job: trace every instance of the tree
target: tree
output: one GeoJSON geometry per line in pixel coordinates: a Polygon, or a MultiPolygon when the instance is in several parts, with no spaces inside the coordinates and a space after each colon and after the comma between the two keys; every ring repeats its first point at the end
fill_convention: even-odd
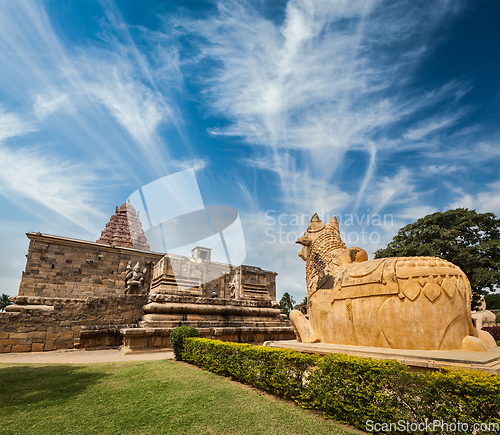
{"type": "Polygon", "coordinates": [[[289,316],[290,311],[292,310],[296,302],[293,298],[289,293],[285,292],[278,305],[279,308],[283,310],[285,315],[289,316]]]}
{"type": "Polygon", "coordinates": [[[496,293],[494,294],[485,295],[484,298],[486,303],[486,307],[488,310],[493,309],[500,309],[500,294],[496,293]]]}
{"type": "Polygon", "coordinates": [[[500,284],[500,220],[492,213],[478,213],[474,210],[469,210],[464,207],[443,212],[438,212],[424,217],[402,228],[385,249],[381,249],[375,252],[375,258],[410,256],[436,256],[447,260],[460,267],[467,276],[471,284],[472,291],[477,294],[484,294],[495,291],[500,284]]]}
{"type": "Polygon", "coordinates": [[[0,311],[4,311],[7,306],[12,304],[12,302],[10,300],[10,296],[5,294],[2,294],[0,298],[0,311]]]}

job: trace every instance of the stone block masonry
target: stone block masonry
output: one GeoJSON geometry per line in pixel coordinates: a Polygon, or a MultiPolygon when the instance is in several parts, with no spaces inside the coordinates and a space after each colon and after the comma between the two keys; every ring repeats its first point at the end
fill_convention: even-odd
{"type": "Polygon", "coordinates": [[[18,296],[11,298],[14,305],[9,306],[6,313],[0,313],[0,352],[46,351],[79,347],[112,346],[121,344],[122,340],[115,332],[123,328],[134,327],[143,314],[142,306],[146,303],[154,264],[162,258],[162,254],[98,243],[83,241],[31,232],[26,234],[30,240],[25,271],[22,275],[18,296]],[[144,285],[139,290],[140,294],[125,295],[125,279],[129,262],[134,266],[137,262],[149,272],[145,274],[144,285]],[[85,332],[99,329],[98,339],[92,338],[92,333],[85,332]]]}
{"type": "Polygon", "coordinates": [[[144,292],[148,291],[152,274],[153,265],[162,258],[164,254],[136,250],[131,248],[121,247],[92,242],[83,241],[31,232],[26,234],[30,240],[26,266],[19,289],[19,296],[32,296],[52,298],[83,298],[93,296],[100,296],[117,295],[125,293],[125,278],[129,261],[134,265],[139,262],[141,267],[145,267],[149,270],[145,277],[144,292]]]}
{"type": "MultiPolygon", "coordinates": [[[[0,352],[31,352],[50,351],[59,349],[125,346],[128,351],[136,351],[141,348],[156,349],[170,346],[169,332],[177,326],[190,325],[198,327],[202,336],[236,341],[261,342],[265,340],[293,338],[293,330],[276,307],[276,273],[249,266],[233,267],[201,258],[169,255],[110,244],[84,241],[32,232],[26,234],[30,240],[25,271],[22,275],[18,296],[11,298],[14,305],[8,306],[5,313],[0,313],[0,352]]],[[[112,243],[122,240],[125,232],[110,225],[105,235],[113,230],[116,237],[108,239],[112,243]]]]}
{"type": "Polygon", "coordinates": [[[19,296],[12,298],[15,304],[14,311],[0,313],[0,352],[32,352],[49,351],[60,349],[70,349],[75,347],[114,346],[121,344],[122,339],[114,332],[122,328],[133,328],[141,317],[143,313],[143,306],[147,300],[147,295],[119,295],[106,297],[89,297],[85,299],[51,298],[19,296]],[[98,341],[87,338],[82,342],[81,338],[85,331],[99,328],[101,332],[98,341]]]}

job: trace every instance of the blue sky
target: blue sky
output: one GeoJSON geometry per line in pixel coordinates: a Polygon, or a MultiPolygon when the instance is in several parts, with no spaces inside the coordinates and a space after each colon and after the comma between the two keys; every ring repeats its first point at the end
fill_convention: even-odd
{"type": "Polygon", "coordinates": [[[304,265],[293,242],[304,231],[310,214],[318,211],[322,217],[338,216],[347,246],[363,246],[371,254],[391,240],[399,228],[431,212],[460,207],[500,213],[499,137],[500,105],[500,2],[495,0],[369,1],[354,0],[226,1],[55,1],[0,1],[0,273],[3,293],[16,295],[29,243],[24,232],[35,231],[95,241],[116,207],[142,186],[165,176],[193,167],[205,206],[229,206],[239,211],[246,244],[246,263],[278,272],[278,299],[286,290],[299,301],[305,296],[304,265]]]}

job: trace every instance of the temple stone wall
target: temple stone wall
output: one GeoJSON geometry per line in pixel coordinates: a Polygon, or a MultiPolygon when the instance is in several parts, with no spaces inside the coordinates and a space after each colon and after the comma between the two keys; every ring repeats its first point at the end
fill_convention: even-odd
{"type": "Polygon", "coordinates": [[[271,337],[278,339],[293,338],[280,317],[275,313],[276,273],[249,266],[233,268],[228,265],[200,259],[142,251],[100,243],[83,241],[38,233],[27,233],[30,240],[25,271],[23,273],[18,296],[11,298],[14,305],[7,307],[7,312],[0,314],[0,352],[50,351],[60,349],[119,346],[126,343],[132,350],[147,342],[149,348],[170,346],[169,336],[171,328],[183,324],[195,324],[201,327],[202,336],[237,341],[262,341],[271,337]],[[178,295],[177,305],[193,303],[190,298],[203,299],[203,306],[215,306],[228,304],[252,307],[274,311],[271,317],[254,316],[251,312],[226,315],[218,313],[191,314],[171,313],[160,324],[154,315],[145,315],[144,308],[148,302],[166,302],[165,298],[174,298],[178,295]],[[126,278],[129,261],[132,267],[139,261],[141,271],[146,268],[143,285],[126,295],[126,278]],[[218,297],[212,300],[213,292],[218,297]]]}
{"type": "Polygon", "coordinates": [[[133,295],[121,295],[104,297],[90,297],[83,299],[53,298],[19,296],[12,298],[17,307],[18,311],[0,312],[0,352],[36,352],[79,347],[108,346],[115,346],[121,344],[122,338],[119,333],[120,328],[133,328],[143,313],[143,306],[147,300],[147,296],[133,295]],[[90,339],[97,336],[100,339],[90,339]]]}
{"type": "Polygon", "coordinates": [[[52,298],[79,298],[93,296],[125,294],[125,278],[129,260],[134,266],[138,261],[142,267],[148,267],[149,273],[145,275],[144,292],[148,291],[154,264],[163,257],[163,254],[140,251],[133,249],[71,239],[37,233],[26,233],[30,240],[26,266],[19,289],[19,296],[34,296],[52,298]]]}

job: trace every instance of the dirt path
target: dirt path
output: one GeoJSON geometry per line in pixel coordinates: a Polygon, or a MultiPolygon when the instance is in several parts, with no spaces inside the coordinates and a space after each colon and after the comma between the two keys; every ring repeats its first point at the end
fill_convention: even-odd
{"type": "Polygon", "coordinates": [[[47,352],[0,353],[0,363],[20,363],[24,364],[28,363],[47,364],[83,364],[103,362],[133,361],[171,359],[175,358],[173,352],[155,352],[139,354],[125,355],[121,353],[118,349],[107,349],[103,350],[63,350],[47,352]]]}

